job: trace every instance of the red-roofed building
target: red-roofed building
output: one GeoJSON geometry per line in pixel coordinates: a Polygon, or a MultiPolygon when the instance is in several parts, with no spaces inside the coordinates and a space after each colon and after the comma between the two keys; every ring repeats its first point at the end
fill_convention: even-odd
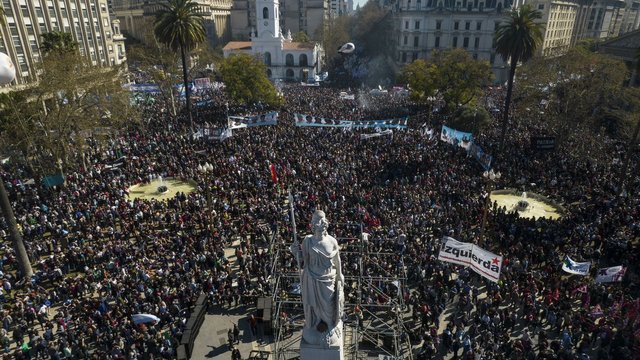
{"type": "Polygon", "coordinates": [[[257,18],[257,35],[254,31],[251,35],[251,41],[231,41],[223,49],[225,58],[237,53],[255,54],[261,56],[268,69],[267,74],[270,79],[281,79],[293,81],[306,81],[313,78],[321,72],[321,60],[323,52],[321,46],[317,43],[311,42],[307,43],[293,42],[289,32],[285,38],[280,27],[279,0],[256,0],[257,18]]]}

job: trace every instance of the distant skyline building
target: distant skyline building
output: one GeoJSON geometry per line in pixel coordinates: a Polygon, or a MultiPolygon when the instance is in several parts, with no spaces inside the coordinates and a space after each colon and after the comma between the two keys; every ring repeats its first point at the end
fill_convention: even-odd
{"type": "Polygon", "coordinates": [[[16,78],[11,84],[26,84],[37,80],[37,69],[42,57],[41,50],[42,34],[54,31],[71,33],[73,40],[77,43],[80,54],[89,58],[94,66],[112,66],[121,64],[126,61],[126,54],[124,44],[124,38],[121,33],[119,21],[111,17],[106,0],[2,0],[2,5],[5,11],[7,25],[1,27],[0,51],[9,55],[16,69],[16,78]]]}
{"type": "MultiPolygon", "coordinates": [[[[282,16],[280,20],[280,25],[285,32],[289,31],[292,33],[304,32],[312,39],[316,40],[320,39],[322,27],[326,19],[331,15],[330,11],[331,7],[330,0],[284,0],[279,3],[279,11],[282,16]]],[[[254,0],[233,0],[233,5],[231,9],[231,30],[233,40],[249,40],[251,33],[257,28],[255,4],[254,0]]],[[[346,0],[335,0],[344,2],[346,0]]],[[[346,4],[344,8],[346,11],[346,4]]]]}
{"type": "MultiPolygon", "coordinates": [[[[153,24],[156,12],[166,0],[112,0],[112,4],[115,16],[119,19],[122,25],[122,31],[140,41],[148,45],[154,44],[155,40],[153,32],[153,24]]],[[[206,31],[207,43],[213,48],[217,46],[223,45],[231,39],[231,24],[230,20],[232,0],[194,0],[198,5],[199,14],[204,18],[204,26],[206,31]]]]}

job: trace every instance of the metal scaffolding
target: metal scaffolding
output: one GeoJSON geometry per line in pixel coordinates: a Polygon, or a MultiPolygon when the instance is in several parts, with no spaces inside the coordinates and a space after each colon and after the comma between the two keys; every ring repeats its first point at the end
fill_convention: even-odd
{"type": "MultiPolygon", "coordinates": [[[[403,255],[399,252],[371,252],[369,244],[361,222],[333,224],[335,228],[350,229],[348,232],[359,235],[351,237],[336,237],[340,245],[344,279],[345,313],[343,320],[344,348],[345,359],[412,359],[411,345],[404,326],[403,316],[405,307],[403,294],[406,290],[406,271],[403,255]]],[[[289,250],[292,239],[282,239],[274,235],[271,246],[273,256],[271,284],[272,294],[271,324],[275,340],[273,358],[279,360],[300,359],[299,347],[304,319],[300,289],[300,277],[295,260],[289,250]]],[[[386,242],[395,245],[395,241],[386,242]]]]}

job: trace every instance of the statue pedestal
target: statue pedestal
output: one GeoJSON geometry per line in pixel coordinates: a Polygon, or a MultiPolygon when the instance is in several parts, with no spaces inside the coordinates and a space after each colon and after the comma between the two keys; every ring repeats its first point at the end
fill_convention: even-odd
{"type": "Polygon", "coordinates": [[[343,347],[324,347],[320,345],[313,345],[309,344],[302,340],[300,344],[300,360],[343,360],[344,358],[343,347]]]}

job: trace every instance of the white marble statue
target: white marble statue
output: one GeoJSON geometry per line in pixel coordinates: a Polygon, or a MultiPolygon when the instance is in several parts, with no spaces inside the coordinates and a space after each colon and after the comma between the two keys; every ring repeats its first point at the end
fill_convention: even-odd
{"type": "Polygon", "coordinates": [[[313,235],[306,235],[300,247],[297,241],[292,244],[290,250],[296,257],[301,268],[301,274],[302,296],[305,320],[303,331],[303,342],[312,345],[321,346],[325,348],[334,347],[342,347],[342,317],[344,304],[343,281],[339,251],[339,246],[335,238],[327,234],[327,229],[329,224],[323,211],[317,209],[312,216],[312,223],[313,235]]]}

